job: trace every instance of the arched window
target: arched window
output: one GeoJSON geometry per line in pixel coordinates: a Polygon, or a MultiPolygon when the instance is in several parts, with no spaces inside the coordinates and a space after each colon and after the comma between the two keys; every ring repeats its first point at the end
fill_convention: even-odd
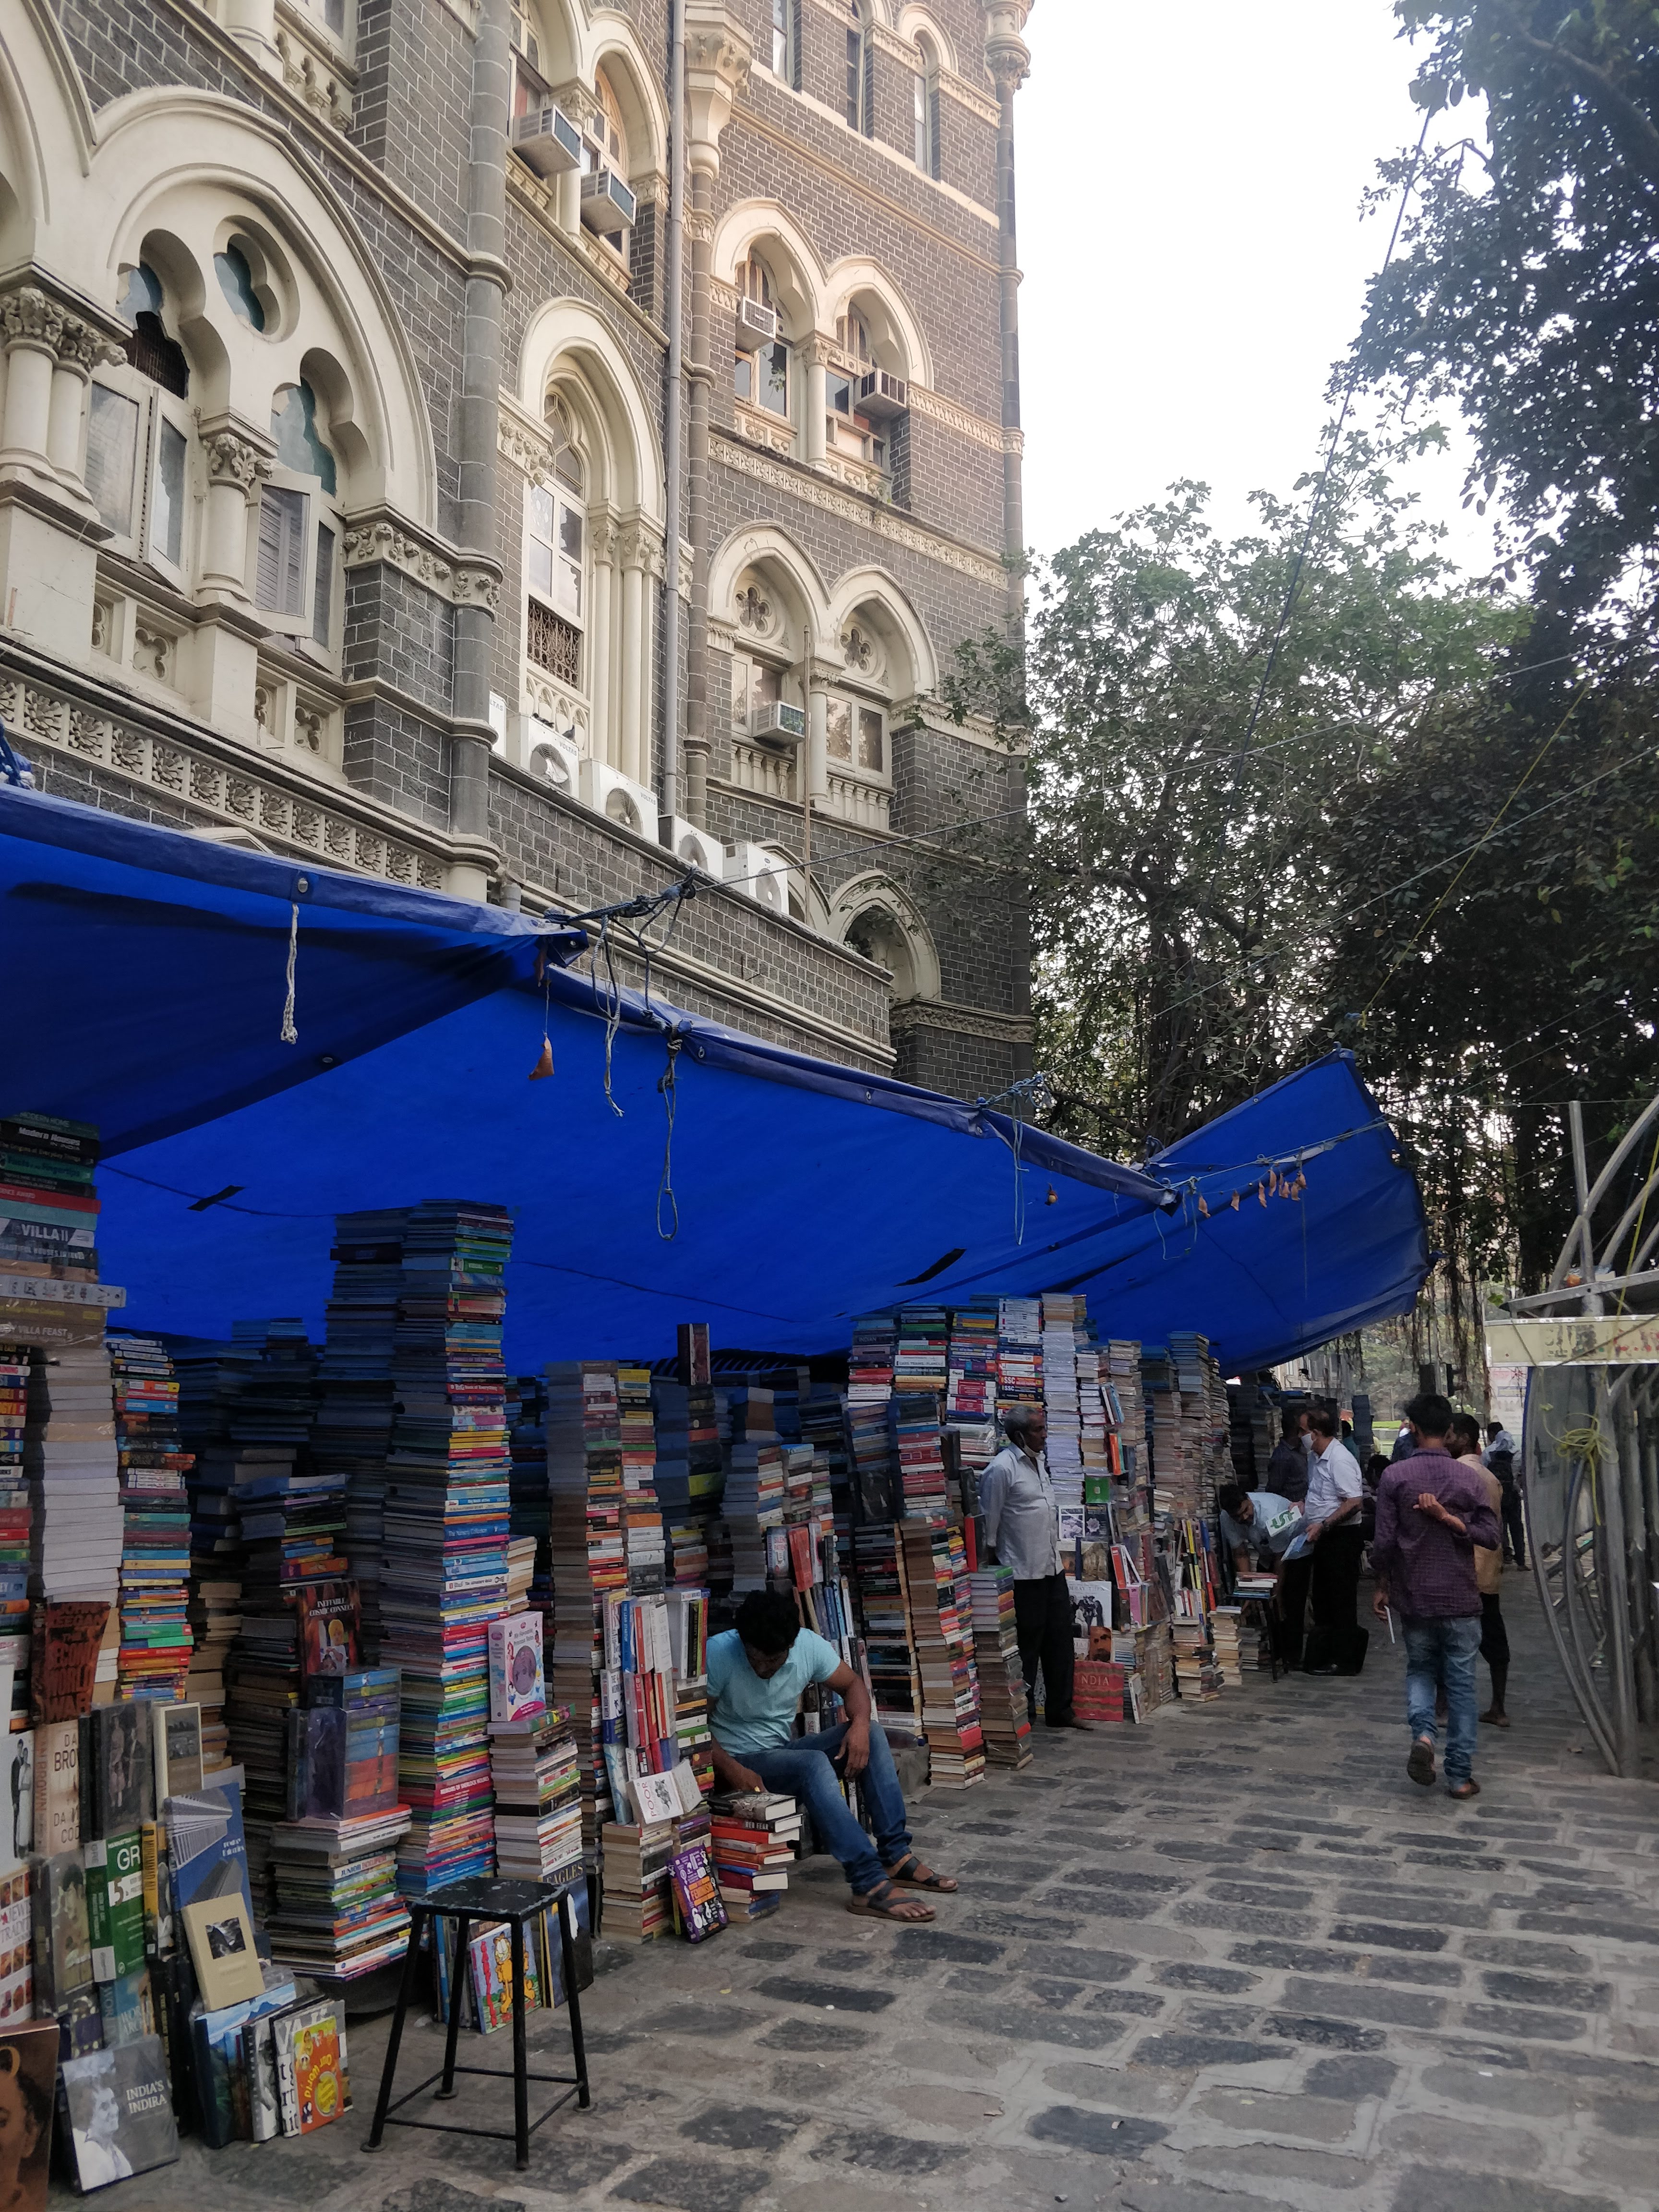
{"type": "Polygon", "coordinates": [[[336,459],[319,428],[317,396],[310,382],[303,380],[280,389],[274,398],[270,428],[277,446],[270,478],[262,491],[258,514],[254,600],[272,631],[288,636],[301,649],[334,658],[338,635],[339,549],[341,525],[336,459]]]}
{"type": "Polygon", "coordinates": [[[192,422],[189,409],[190,369],[184,350],[167,328],[167,307],[161,279],[148,263],[126,271],[118,312],[129,328],[125,364],[100,370],[90,388],[86,483],[103,522],[114,532],[115,550],[155,567],[182,589],[187,562],[188,473],[192,422]]]}
{"type": "Polygon", "coordinates": [[[790,417],[790,348],[780,332],[770,274],[763,258],[751,253],[736,271],[737,287],[743,302],[758,311],[751,316],[740,308],[734,360],[734,392],[737,397],[784,418],[790,417]]]}
{"type": "Polygon", "coordinates": [[[770,0],[770,73],[782,83],[794,88],[796,84],[795,70],[796,41],[794,16],[797,0],[770,0]]]}
{"type": "Polygon", "coordinates": [[[526,578],[527,588],[526,653],[529,659],[558,682],[578,690],[584,685],[583,647],[586,622],[586,467],[575,442],[572,419],[564,401],[555,393],[547,401],[546,422],[554,443],[551,487],[532,483],[526,487],[526,578]]]}
{"type": "Polygon", "coordinates": [[[873,905],[859,913],[847,928],[844,942],[854,951],[891,971],[890,990],[893,1000],[904,1002],[917,996],[917,975],[908,937],[896,916],[884,907],[873,905]]]}
{"type": "Polygon", "coordinates": [[[888,474],[890,468],[890,447],[885,425],[864,411],[864,383],[877,365],[867,323],[854,306],[836,319],[836,345],[851,368],[832,366],[826,374],[826,449],[829,453],[844,455],[888,474]]]}
{"type": "Polygon", "coordinates": [[[916,40],[924,67],[912,77],[914,156],[917,168],[934,179],[939,177],[939,57],[932,40],[924,36],[916,40]]]}
{"type": "Polygon", "coordinates": [[[867,0],[848,0],[848,27],[846,32],[846,75],[844,113],[848,127],[866,136],[873,136],[873,41],[868,31],[867,0]]]}

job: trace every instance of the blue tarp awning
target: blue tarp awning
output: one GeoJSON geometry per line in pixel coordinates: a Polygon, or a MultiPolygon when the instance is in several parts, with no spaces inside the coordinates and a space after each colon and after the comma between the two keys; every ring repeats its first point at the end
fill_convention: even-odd
{"type": "Polygon", "coordinates": [[[985,1109],[805,1056],[629,994],[612,1006],[577,958],[583,933],[402,887],[225,848],[30,793],[0,788],[0,960],[8,1042],[0,1111],[25,1107],[98,1124],[106,1150],[100,1248],[104,1279],[126,1285],[132,1324],[214,1337],[237,1318],[299,1313],[320,1336],[336,1212],[458,1195],[507,1203],[517,1215],[507,1327],[511,1362],[664,1352],[678,1320],[708,1318],[718,1343],[802,1353],[845,1346],[853,1314],[912,1298],[958,1304],[976,1292],[1084,1290],[1102,1334],[1157,1340],[1183,1327],[1210,1335],[1230,1368],[1270,1364],[1410,1304],[1428,1264],[1417,1188],[1347,1054],[1332,1054],[1136,1170],[1026,1128],[985,1109]],[[1303,1198],[1227,1200],[1299,1154],[1306,1159],[1303,1198]],[[282,1041],[292,945],[295,1042],[282,1041]],[[529,1082],[546,1029],[556,1074],[529,1082]]]}

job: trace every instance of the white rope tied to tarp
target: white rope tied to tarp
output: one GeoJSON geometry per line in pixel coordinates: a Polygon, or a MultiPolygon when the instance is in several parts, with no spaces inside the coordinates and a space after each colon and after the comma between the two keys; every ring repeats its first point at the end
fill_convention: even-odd
{"type": "Polygon", "coordinates": [[[286,994],[282,1019],[281,1041],[287,1044],[297,1043],[297,1030],[295,1022],[295,977],[299,906],[297,901],[291,904],[290,933],[286,969],[286,994]]]}

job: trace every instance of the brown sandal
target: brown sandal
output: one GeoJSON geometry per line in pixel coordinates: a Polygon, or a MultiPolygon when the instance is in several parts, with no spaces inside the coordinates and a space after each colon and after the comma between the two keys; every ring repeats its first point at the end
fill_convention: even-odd
{"type": "Polygon", "coordinates": [[[942,1875],[922,1864],[913,1853],[887,1869],[888,1878],[903,1887],[924,1889],[938,1893],[948,1894],[957,1892],[958,1885],[956,1879],[942,1875]]]}
{"type": "Polygon", "coordinates": [[[900,1898],[891,1880],[884,1880],[866,1893],[856,1894],[848,1900],[847,1910],[855,1915],[881,1918],[905,1924],[921,1924],[936,1918],[933,1907],[918,1905],[915,1900],[900,1898]]]}

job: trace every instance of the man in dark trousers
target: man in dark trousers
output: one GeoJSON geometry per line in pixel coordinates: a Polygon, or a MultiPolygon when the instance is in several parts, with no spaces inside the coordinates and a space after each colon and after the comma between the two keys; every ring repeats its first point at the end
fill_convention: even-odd
{"type": "Polygon", "coordinates": [[[1047,1419],[1042,1406],[1023,1404],[1008,1407],[1000,1418],[1009,1443],[992,1459],[979,1480],[979,1495],[991,1558],[1013,1572],[1018,1644],[1027,1688],[1028,1709],[1035,1721],[1035,1683],[1040,1662],[1045,1686],[1045,1718],[1049,1728],[1087,1729],[1073,1711],[1074,1657],[1071,1601],[1059,1544],[1057,1506],[1043,1455],[1047,1419]]]}
{"type": "Polygon", "coordinates": [[[1310,1455],[1307,1443],[1307,1413],[1288,1407],[1281,1413],[1281,1437],[1271,1456],[1264,1488],[1299,1504],[1306,1497],[1310,1478],[1310,1455]]]}
{"type": "Polygon", "coordinates": [[[1481,1641],[1482,1607],[1476,1576],[1474,1547],[1498,1548],[1501,1527],[1474,1468],[1459,1464],[1448,1449],[1454,1413],[1446,1399],[1425,1393],[1411,1400],[1406,1412],[1415,1444],[1411,1456],[1389,1468],[1379,1485],[1372,1559],[1377,1579],[1372,1609],[1385,1622],[1391,1606],[1401,1613],[1406,1644],[1407,1719],[1412,1738],[1407,1772],[1425,1788],[1435,1781],[1436,1692],[1443,1692],[1447,1715],[1445,1775],[1450,1796],[1462,1800],[1479,1794],[1471,1765],[1478,1728],[1475,1662],[1481,1641]]]}
{"type": "Polygon", "coordinates": [[[1526,1559],[1523,1508],[1516,1472],[1517,1449],[1515,1439],[1502,1423],[1488,1423],[1486,1447],[1482,1455],[1485,1466],[1499,1480],[1502,1494],[1501,1518],[1504,1532],[1503,1558],[1524,1569],[1526,1559]]]}

